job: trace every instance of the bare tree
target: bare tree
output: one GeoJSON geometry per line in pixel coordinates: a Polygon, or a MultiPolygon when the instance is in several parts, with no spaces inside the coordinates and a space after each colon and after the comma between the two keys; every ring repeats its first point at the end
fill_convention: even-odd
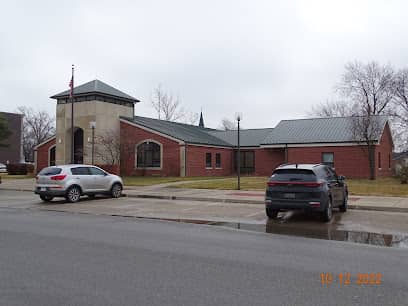
{"type": "Polygon", "coordinates": [[[107,130],[103,134],[96,136],[95,147],[95,154],[100,160],[106,164],[111,165],[117,165],[120,163],[121,145],[120,138],[120,134],[118,130],[107,130]]]}
{"type": "Polygon", "coordinates": [[[397,108],[396,115],[400,120],[402,125],[408,128],[408,69],[403,69],[398,71],[395,78],[395,88],[396,90],[395,101],[397,108]]]}
{"type": "Polygon", "coordinates": [[[392,104],[396,94],[395,83],[395,74],[393,68],[389,65],[381,66],[376,62],[371,62],[365,65],[357,61],[346,65],[346,71],[338,88],[345,97],[352,101],[354,116],[352,131],[355,139],[363,140],[367,144],[369,166],[370,170],[370,179],[375,179],[375,145],[374,140],[378,138],[383,127],[379,125],[379,121],[376,115],[393,115],[392,104]]]}
{"type": "Polygon", "coordinates": [[[329,102],[323,103],[313,108],[311,115],[317,115],[322,117],[353,116],[353,123],[351,127],[350,126],[354,139],[364,142],[370,169],[370,179],[375,179],[375,141],[378,137],[381,129],[383,128],[379,123],[378,115],[387,115],[392,117],[395,115],[394,104],[395,98],[397,94],[396,85],[396,75],[393,69],[390,65],[386,65],[382,66],[376,62],[370,62],[366,64],[357,61],[346,64],[345,71],[340,82],[337,86],[337,90],[341,95],[341,102],[329,102]]]}
{"type": "Polygon", "coordinates": [[[237,126],[234,121],[232,121],[227,118],[223,118],[221,121],[221,124],[219,128],[225,130],[225,131],[232,130],[236,130],[237,128],[237,126]]]}
{"type": "Polygon", "coordinates": [[[55,122],[54,118],[50,116],[47,112],[39,110],[37,111],[30,107],[17,107],[17,112],[21,113],[24,117],[23,118],[23,150],[24,156],[26,161],[34,161],[34,147],[39,144],[43,142],[55,133],[55,122]]]}
{"type": "Polygon", "coordinates": [[[344,101],[326,101],[325,103],[321,103],[315,106],[312,106],[312,110],[307,114],[311,117],[317,116],[318,117],[345,117],[353,115],[353,105],[350,104],[344,101]]]}
{"type": "Polygon", "coordinates": [[[349,99],[351,105],[353,105],[354,111],[359,115],[367,116],[385,114],[391,113],[390,112],[391,103],[395,96],[395,74],[393,68],[389,65],[381,66],[376,62],[371,62],[366,64],[356,61],[355,62],[346,64],[345,68],[346,70],[338,87],[339,90],[345,98],[349,99]]]}
{"type": "Polygon", "coordinates": [[[186,111],[188,112],[185,112],[185,115],[183,119],[183,122],[189,124],[193,125],[197,125],[199,120],[199,115],[198,113],[190,112],[186,111]]]}
{"type": "Polygon", "coordinates": [[[0,147],[6,147],[9,145],[6,143],[5,142],[11,134],[11,132],[8,127],[8,124],[5,118],[0,114],[0,147]]]}
{"type": "Polygon", "coordinates": [[[186,113],[184,109],[181,105],[179,96],[175,97],[170,93],[166,92],[160,84],[153,90],[151,97],[151,103],[157,113],[158,119],[161,119],[171,121],[177,121],[182,119],[185,117],[186,113]]]}

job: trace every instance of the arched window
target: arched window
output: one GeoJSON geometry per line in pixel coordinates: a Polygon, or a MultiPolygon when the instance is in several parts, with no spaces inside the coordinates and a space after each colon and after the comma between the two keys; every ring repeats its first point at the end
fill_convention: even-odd
{"type": "Polygon", "coordinates": [[[139,144],[136,149],[137,153],[137,168],[160,168],[161,166],[161,145],[155,142],[150,141],[146,141],[144,142],[139,144]]]}

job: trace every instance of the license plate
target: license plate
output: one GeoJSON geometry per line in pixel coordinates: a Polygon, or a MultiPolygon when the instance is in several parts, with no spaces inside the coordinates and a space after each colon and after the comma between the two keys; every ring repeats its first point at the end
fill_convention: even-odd
{"type": "Polygon", "coordinates": [[[41,187],[40,190],[41,191],[46,191],[46,188],[45,187],[41,187]]]}
{"type": "Polygon", "coordinates": [[[283,196],[284,198],[289,199],[295,199],[295,194],[293,193],[284,193],[283,196]]]}

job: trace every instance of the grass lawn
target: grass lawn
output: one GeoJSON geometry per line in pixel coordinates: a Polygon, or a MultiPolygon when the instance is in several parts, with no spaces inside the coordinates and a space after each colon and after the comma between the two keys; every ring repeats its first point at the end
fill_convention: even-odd
{"type": "MultiPolygon", "coordinates": [[[[350,194],[353,195],[366,195],[389,196],[408,196],[408,184],[400,184],[399,180],[395,178],[381,178],[373,181],[366,179],[347,179],[346,181],[348,185],[350,194]]],[[[237,188],[237,178],[230,178],[219,181],[215,180],[211,181],[192,182],[178,185],[173,187],[182,188],[211,189],[216,189],[233,190],[237,188]]],[[[264,190],[266,186],[267,177],[241,177],[241,190],[264,190]]]]}
{"type": "Polygon", "coordinates": [[[2,179],[6,180],[7,179],[21,179],[34,178],[35,176],[34,174],[20,175],[10,175],[2,173],[0,175],[2,179]]]}
{"type": "Polygon", "coordinates": [[[223,177],[164,177],[144,176],[130,176],[126,177],[122,177],[123,181],[126,186],[147,186],[168,183],[172,182],[187,181],[203,180],[210,179],[215,181],[217,180],[225,178],[223,177]]]}

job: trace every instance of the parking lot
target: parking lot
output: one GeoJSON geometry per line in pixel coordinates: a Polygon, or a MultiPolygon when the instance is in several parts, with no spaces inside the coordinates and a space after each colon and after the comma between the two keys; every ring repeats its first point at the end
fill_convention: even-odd
{"type": "MultiPolygon", "coordinates": [[[[230,228],[309,237],[327,239],[337,239],[339,234],[350,233],[363,233],[364,238],[354,236],[353,240],[372,239],[365,234],[376,235],[396,235],[400,240],[408,235],[408,213],[371,211],[352,209],[345,213],[335,212],[333,220],[327,223],[322,222],[318,216],[297,211],[281,212],[276,220],[268,220],[265,214],[263,204],[248,204],[194,201],[151,199],[124,197],[117,199],[113,199],[105,197],[97,197],[93,200],[83,196],[80,202],[74,204],[68,203],[63,199],[57,199],[49,203],[44,203],[35,195],[31,192],[0,190],[0,208],[15,209],[43,210],[82,214],[116,216],[158,219],[222,226],[230,228]]],[[[350,240],[350,235],[346,236],[343,240],[350,240]]]]}

